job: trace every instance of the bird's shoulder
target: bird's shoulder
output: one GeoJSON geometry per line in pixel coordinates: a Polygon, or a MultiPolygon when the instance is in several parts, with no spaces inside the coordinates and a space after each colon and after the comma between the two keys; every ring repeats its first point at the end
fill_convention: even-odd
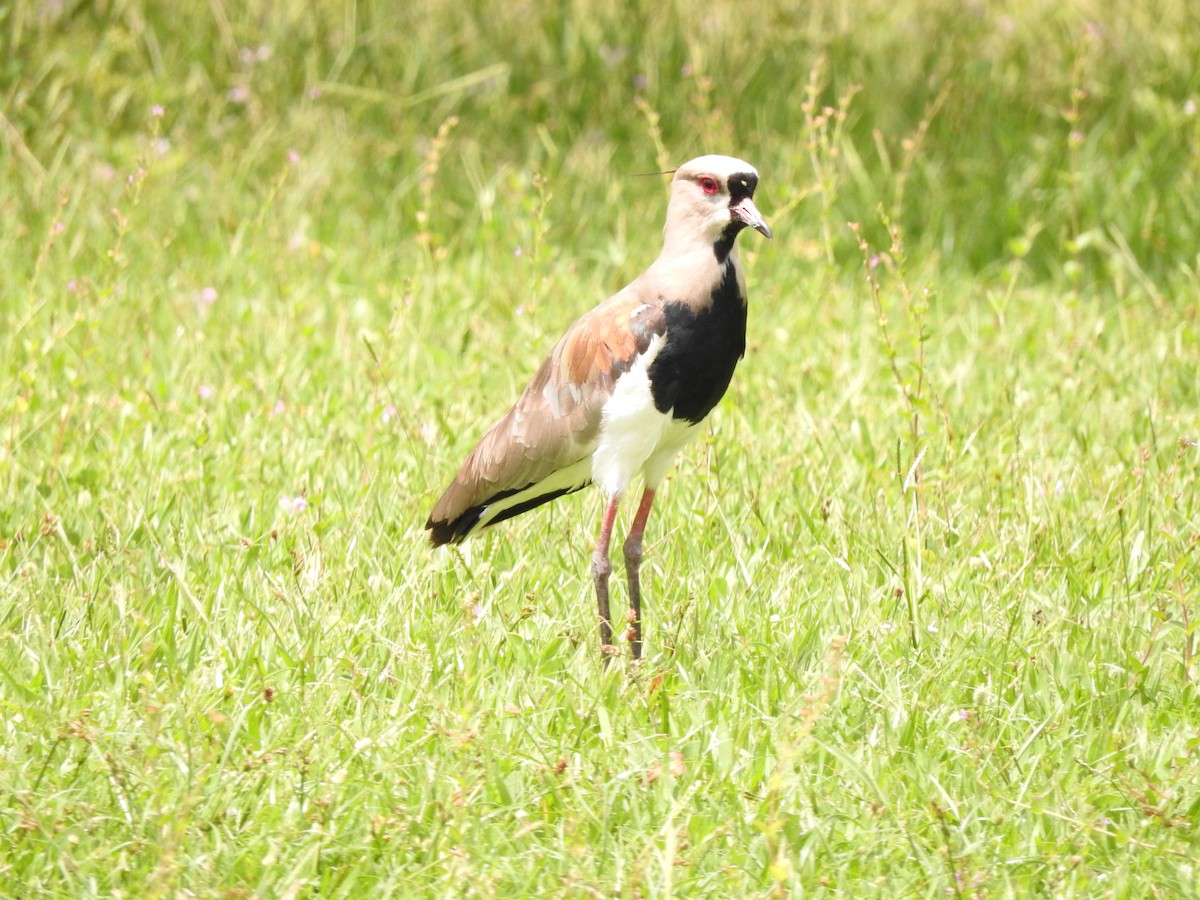
{"type": "Polygon", "coordinates": [[[667,326],[662,297],[644,280],[639,279],[578,319],[564,334],[554,349],[546,375],[549,380],[573,393],[609,392],[617,378],[631,367],[638,357],[649,350],[654,338],[664,334],[667,326]]]}

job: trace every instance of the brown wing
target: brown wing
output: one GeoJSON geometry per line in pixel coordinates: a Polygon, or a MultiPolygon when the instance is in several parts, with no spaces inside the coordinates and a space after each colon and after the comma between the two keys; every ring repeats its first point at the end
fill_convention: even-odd
{"type": "Polygon", "coordinates": [[[637,281],[576,321],[562,337],[513,407],[486,433],[461,466],[455,479],[435,506],[425,526],[435,545],[460,541],[476,530],[586,485],[591,471],[577,484],[555,484],[552,476],[590,457],[598,442],[603,407],[617,379],[649,345],[654,336],[665,332],[665,317],[656,303],[648,303],[637,281]],[[498,518],[489,517],[479,524],[489,505],[526,493],[498,518]],[[546,481],[544,494],[535,488],[546,481]]]}

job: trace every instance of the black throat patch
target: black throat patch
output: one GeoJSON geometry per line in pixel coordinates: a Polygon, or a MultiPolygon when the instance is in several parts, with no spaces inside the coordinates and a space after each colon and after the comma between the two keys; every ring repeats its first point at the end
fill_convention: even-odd
{"type": "Polygon", "coordinates": [[[722,280],[712,293],[711,303],[700,311],[682,302],[668,301],[663,307],[666,323],[666,341],[648,370],[656,410],[664,413],[671,411],[674,418],[698,423],[708,415],[727,390],[738,361],[745,353],[747,312],[746,301],[739,288],[736,267],[727,261],[723,267],[722,280]]]}
{"type": "Polygon", "coordinates": [[[735,219],[726,227],[713,247],[716,258],[720,264],[725,264],[732,250],[738,234],[744,229],[745,224],[735,219]]]}

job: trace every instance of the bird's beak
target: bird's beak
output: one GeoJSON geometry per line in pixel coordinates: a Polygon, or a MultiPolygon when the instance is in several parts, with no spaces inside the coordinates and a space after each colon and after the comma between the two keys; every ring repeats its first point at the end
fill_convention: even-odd
{"type": "Polygon", "coordinates": [[[754,204],[751,198],[746,197],[730,208],[732,216],[746,225],[755,229],[769,239],[773,237],[772,231],[754,204]]]}

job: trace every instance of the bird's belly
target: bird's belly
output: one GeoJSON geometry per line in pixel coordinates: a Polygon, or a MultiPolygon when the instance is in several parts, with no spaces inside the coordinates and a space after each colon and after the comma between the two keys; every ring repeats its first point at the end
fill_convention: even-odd
{"type": "Polygon", "coordinates": [[[643,467],[645,482],[648,487],[655,489],[668,472],[680,452],[693,439],[700,428],[702,424],[672,417],[664,429],[659,445],[647,460],[643,467]]]}
{"type": "Polygon", "coordinates": [[[609,496],[622,492],[639,472],[644,472],[647,485],[653,488],[662,479],[674,458],[696,430],[697,424],[675,418],[670,410],[663,412],[656,408],[648,371],[661,345],[662,337],[656,337],[647,350],[617,381],[611,396],[604,406],[598,446],[592,456],[592,480],[609,496]]]}

